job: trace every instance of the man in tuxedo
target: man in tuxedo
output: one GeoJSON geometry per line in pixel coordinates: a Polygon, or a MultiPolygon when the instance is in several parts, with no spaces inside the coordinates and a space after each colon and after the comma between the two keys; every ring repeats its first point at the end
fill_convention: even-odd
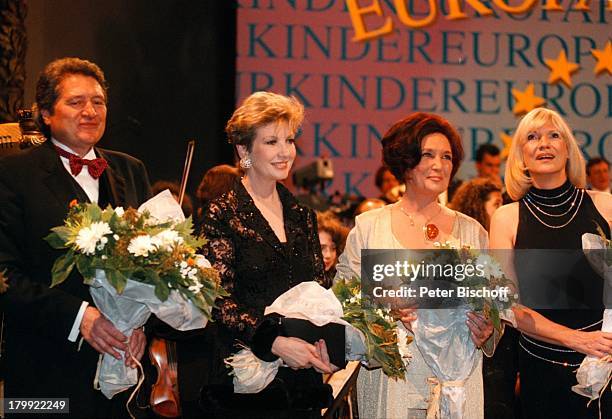
{"type": "MultiPolygon", "coordinates": [[[[135,330],[129,340],[112,325],[95,307],[83,279],[75,269],[66,281],[51,289],[51,267],[61,251],[53,250],[43,239],[53,227],[63,223],[72,200],[96,202],[101,206],[136,207],[148,198],[150,189],[147,172],[142,162],[128,155],[95,147],[105,132],[107,93],[104,74],[96,64],[76,58],[65,58],[50,62],[42,72],[36,86],[37,120],[47,139],[44,145],[0,159],[0,269],[9,288],[0,296],[0,308],[5,314],[5,352],[2,357],[5,371],[5,397],[69,398],[71,416],[79,417],[108,417],[127,416],[126,408],[115,400],[110,402],[93,387],[99,354],[107,353],[121,360],[120,351],[130,349],[137,359],[142,358],[146,344],[143,330],[135,330]]],[[[127,366],[136,367],[134,360],[125,359],[127,366]]]]}

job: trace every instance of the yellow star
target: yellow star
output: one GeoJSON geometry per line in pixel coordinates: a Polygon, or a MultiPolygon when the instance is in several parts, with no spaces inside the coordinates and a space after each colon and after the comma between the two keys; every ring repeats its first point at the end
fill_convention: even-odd
{"type": "Polygon", "coordinates": [[[512,143],[513,137],[509,135],[504,132],[500,132],[500,138],[502,141],[504,145],[504,147],[501,152],[501,159],[503,160],[507,159],[510,149],[510,147],[512,143]]]}
{"type": "Polygon", "coordinates": [[[608,41],[604,49],[600,50],[595,49],[591,50],[592,55],[598,60],[596,67],[595,65],[594,73],[597,75],[602,72],[606,71],[612,75],[612,41],[608,41]]]}
{"type": "Polygon", "coordinates": [[[516,102],[513,109],[513,113],[517,116],[521,114],[526,113],[537,107],[541,106],[546,103],[545,99],[535,95],[535,88],[533,83],[530,83],[524,91],[521,91],[517,89],[512,88],[512,94],[516,102]]]}
{"type": "Polygon", "coordinates": [[[546,65],[551,69],[551,73],[549,77],[548,84],[555,84],[560,80],[564,83],[570,88],[572,84],[570,75],[578,70],[580,67],[578,64],[568,61],[564,50],[561,50],[556,60],[546,59],[545,60],[546,65]]]}

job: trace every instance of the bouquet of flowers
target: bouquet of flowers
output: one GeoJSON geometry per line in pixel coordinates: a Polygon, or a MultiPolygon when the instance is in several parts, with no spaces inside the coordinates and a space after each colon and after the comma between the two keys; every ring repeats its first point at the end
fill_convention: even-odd
{"type": "Polygon", "coordinates": [[[344,319],[363,334],[365,350],[365,361],[370,365],[380,365],[387,376],[393,379],[405,379],[406,366],[410,358],[410,354],[407,347],[412,340],[403,329],[398,328],[390,309],[379,307],[366,298],[362,300],[361,285],[359,278],[354,278],[348,281],[339,281],[331,288],[342,305],[344,319]]]}
{"type": "MultiPolygon", "coordinates": [[[[417,318],[412,324],[415,342],[425,361],[435,374],[428,414],[451,418],[464,418],[466,396],[464,384],[478,363],[477,349],[470,336],[470,331],[465,322],[466,316],[469,311],[481,312],[492,321],[496,330],[502,331],[501,318],[509,317],[507,313],[517,297],[515,293],[516,287],[505,275],[498,262],[490,255],[478,252],[469,248],[454,249],[451,243],[440,244],[440,252],[434,250],[426,263],[436,263],[479,267],[479,270],[474,269],[472,273],[454,277],[451,282],[451,286],[460,286],[472,290],[496,290],[496,293],[485,293],[456,298],[452,307],[435,309],[422,308],[417,310],[417,318]],[[507,292],[499,292],[500,288],[507,288],[507,292]]],[[[435,284],[437,278],[423,278],[433,280],[428,284],[435,284]]]]}
{"type": "MultiPolygon", "coordinates": [[[[144,325],[151,313],[178,330],[190,330],[205,327],[210,317],[216,298],[227,295],[220,286],[218,274],[203,256],[196,254],[196,249],[205,243],[204,239],[193,235],[192,220],[184,218],[181,208],[168,191],[164,191],[141,206],[138,210],[108,207],[103,210],[95,203],[72,203],[64,225],[52,228],[52,232],[44,239],[55,249],[67,249],[64,254],[56,260],[52,269],[52,287],[62,283],[75,268],[80,272],[86,284],[90,285],[90,293],[98,309],[126,336],[130,336],[133,330],[144,325]]],[[[126,367],[122,362],[105,353],[98,371],[98,379],[102,392],[109,398],[137,383],[137,371],[126,367]]]]}
{"type": "MultiPolygon", "coordinates": [[[[608,356],[601,359],[587,355],[576,372],[577,384],[572,387],[573,391],[590,399],[590,401],[600,398],[612,378],[612,357],[608,356]]],[[[582,244],[583,250],[591,266],[604,279],[604,302],[606,307],[612,306],[612,241],[608,240],[598,225],[599,235],[588,233],[582,235],[582,244]]],[[[604,311],[601,330],[605,332],[612,332],[612,309],[606,308],[604,311]]]]}
{"type": "MultiPolygon", "coordinates": [[[[302,282],[278,297],[270,306],[266,307],[264,314],[277,313],[287,318],[306,320],[317,326],[323,326],[329,323],[337,323],[345,326],[345,341],[344,356],[347,361],[366,361],[370,363],[379,363],[386,374],[395,379],[404,378],[405,370],[404,358],[408,351],[402,352],[401,340],[396,332],[396,327],[389,313],[364,303],[363,309],[359,295],[359,280],[355,279],[346,284],[338,284],[332,289],[326,290],[315,282],[302,282]]],[[[226,364],[232,369],[234,393],[255,393],[264,389],[274,378],[282,363],[282,359],[272,362],[266,362],[259,359],[245,346],[241,351],[226,359],[226,364]]]]}

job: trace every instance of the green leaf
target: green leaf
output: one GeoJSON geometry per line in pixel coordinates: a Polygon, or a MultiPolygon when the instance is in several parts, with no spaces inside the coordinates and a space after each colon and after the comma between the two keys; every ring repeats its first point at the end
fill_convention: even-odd
{"type": "Polygon", "coordinates": [[[498,309],[496,307],[492,307],[489,313],[489,315],[496,330],[500,331],[501,333],[502,328],[501,321],[498,309]]]}
{"type": "Polygon", "coordinates": [[[103,221],[107,223],[109,223],[115,213],[113,209],[109,204],[101,213],[101,221],[103,221]]]}
{"type": "Polygon", "coordinates": [[[89,217],[93,222],[98,221],[100,220],[102,215],[102,211],[98,205],[94,203],[90,203],[92,204],[88,204],[87,213],[89,217]]]}
{"type": "Polygon", "coordinates": [[[116,289],[117,293],[121,294],[124,290],[127,283],[127,279],[120,271],[113,269],[106,269],[105,271],[107,278],[110,284],[116,289]]]}
{"type": "Polygon", "coordinates": [[[170,292],[170,290],[167,285],[167,284],[162,281],[159,281],[155,286],[155,295],[163,302],[167,300],[169,296],[170,292]]]}
{"type": "Polygon", "coordinates": [[[46,240],[50,246],[55,249],[63,249],[67,248],[66,241],[61,238],[57,233],[53,232],[52,232],[44,238],[45,242],[46,240]]]}
{"type": "Polygon", "coordinates": [[[120,217],[113,211],[113,212],[108,222],[111,229],[114,233],[117,233],[120,221],[120,217]]]}
{"type": "Polygon", "coordinates": [[[55,261],[51,271],[52,275],[52,280],[51,287],[53,287],[64,282],[71,272],[74,267],[75,263],[75,256],[74,252],[71,248],[67,253],[61,256],[55,261]]]}
{"type": "Polygon", "coordinates": [[[71,228],[64,226],[59,226],[51,229],[54,232],[63,240],[67,243],[72,237],[75,234],[71,228]]]}
{"type": "Polygon", "coordinates": [[[77,255],[75,259],[76,259],[76,265],[77,269],[86,281],[90,282],[94,278],[95,274],[95,269],[92,265],[92,258],[85,255],[77,255]]]}

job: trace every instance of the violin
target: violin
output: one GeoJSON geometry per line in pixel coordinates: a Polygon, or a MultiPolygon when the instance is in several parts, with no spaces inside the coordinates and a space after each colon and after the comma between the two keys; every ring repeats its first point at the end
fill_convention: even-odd
{"type": "MultiPolygon", "coordinates": [[[[157,371],[157,381],[152,387],[150,399],[150,406],[154,413],[160,416],[168,418],[175,418],[181,415],[179,392],[178,393],[176,343],[171,341],[156,337],[151,342],[149,349],[149,355],[152,363],[155,367],[157,371]]],[[[195,144],[195,140],[190,140],[187,145],[187,153],[181,183],[178,204],[182,205],[194,150],[195,144]]]]}
{"type": "Polygon", "coordinates": [[[155,367],[157,371],[157,381],[152,387],[150,398],[150,406],[154,413],[160,416],[168,418],[176,418],[181,415],[179,393],[178,393],[176,344],[177,343],[156,337],[152,339],[149,349],[149,356],[152,363],[155,367]]]}

